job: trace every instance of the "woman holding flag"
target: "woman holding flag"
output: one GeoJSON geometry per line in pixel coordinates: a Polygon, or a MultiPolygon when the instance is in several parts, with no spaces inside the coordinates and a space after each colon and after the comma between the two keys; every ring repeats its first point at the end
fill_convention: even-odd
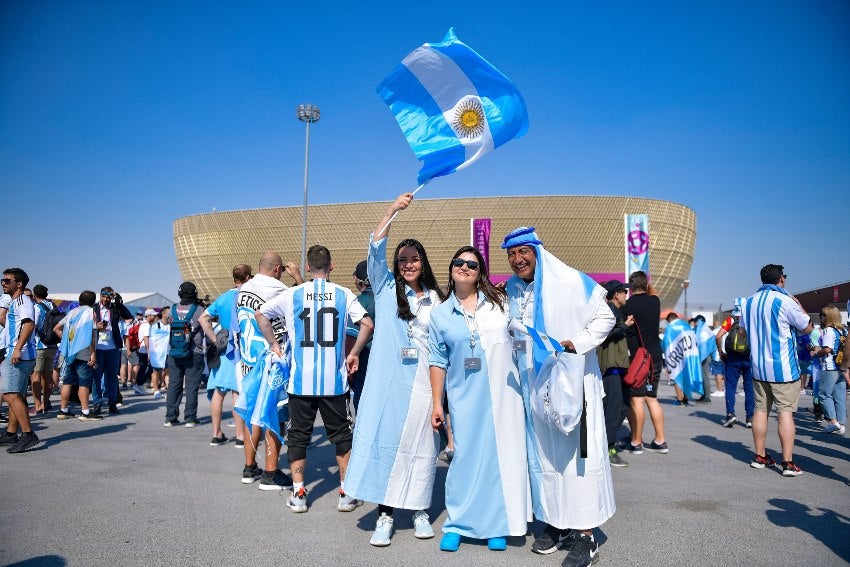
{"type": "Polygon", "coordinates": [[[438,286],[424,248],[418,240],[403,239],[394,250],[392,271],[386,261],[389,223],[396,213],[407,208],[413,199],[412,193],[404,193],[394,201],[372,235],[367,260],[367,271],[375,296],[376,328],[354,433],[353,445],[345,481],[345,492],[354,498],[379,503],[379,516],[370,544],[381,547],[389,545],[392,536],[394,508],[414,510],[414,536],[424,540],[435,536],[425,509],[430,508],[439,440],[430,426],[432,396],[428,368],[428,331],[432,309],[446,298],[438,286]]]}
{"type": "Polygon", "coordinates": [[[449,298],[432,312],[429,337],[429,358],[433,403],[431,424],[435,431],[445,422],[441,401],[445,387],[448,393],[456,453],[448,472],[445,487],[445,502],[448,515],[440,548],[445,551],[457,551],[462,536],[478,539],[487,539],[490,550],[505,550],[505,536],[524,536],[530,519],[530,498],[526,452],[526,432],[522,395],[518,371],[512,356],[512,343],[508,330],[510,317],[504,290],[496,288],[489,280],[486,266],[479,251],[471,246],[464,246],[455,253],[450,264],[449,298]]]}

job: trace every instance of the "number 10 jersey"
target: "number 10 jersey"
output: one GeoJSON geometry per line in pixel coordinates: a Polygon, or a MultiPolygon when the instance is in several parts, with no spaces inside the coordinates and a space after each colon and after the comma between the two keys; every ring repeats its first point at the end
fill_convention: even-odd
{"type": "Polygon", "coordinates": [[[347,369],[345,363],[345,330],[347,318],[357,324],[367,313],[353,293],[348,289],[323,279],[314,280],[288,289],[261,307],[260,312],[269,319],[280,317],[285,320],[291,347],[290,381],[287,390],[289,395],[312,396],[337,396],[348,392],[347,369]]]}

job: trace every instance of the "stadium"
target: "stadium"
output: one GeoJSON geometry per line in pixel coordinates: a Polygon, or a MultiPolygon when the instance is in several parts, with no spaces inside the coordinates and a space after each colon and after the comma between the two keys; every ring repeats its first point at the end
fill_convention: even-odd
{"type": "MultiPolygon", "coordinates": [[[[692,209],[669,201],[630,197],[590,196],[515,196],[417,200],[397,217],[390,231],[389,254],[402,238],[416,238],[423,242],[440,285],[446,284],[450,258],[458,248],[471,242],[471,218],[492,218],[490,246],[490,271],[495,280],[510,273],[505,254],[500,248],[502,237],[517,226],[534,226],[548,250],[568,264],[601,281],[613,278],[623,279],[625,270],[624,214],[649,214],[650,251],[650,277],[660,296],[662,308],[672,308],[678,300],[693,261],[696,238],[696,215],[692,209]]],[[[195,282],[202,297],[206,294],[213,298],[232,286],[231,271],[234,265],[244,263],[256,268],[260,255],[267,250],[279,251],[284,261],[301,262],[302,207],[283,207],[206,213],[179,218],[174,221],[174,243],[177,261],[183,279],[195,282]]],[[[352,288],[352,274],[357,263],[366,257],[369,236],[389,206],[389,201],[308,206],[307,245],[322,244],[330,249],[335,267],[331,279],[352,288]]]]}

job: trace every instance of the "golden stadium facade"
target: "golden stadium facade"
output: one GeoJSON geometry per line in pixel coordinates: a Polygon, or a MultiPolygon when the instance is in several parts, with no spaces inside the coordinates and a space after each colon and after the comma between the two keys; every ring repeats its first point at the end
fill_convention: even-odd
{"type": "MultiPolygon", "coordinates": [[[[673,202],[644,198],[597,196],[519,196],[445,199],[417,199],[407,210],[400,213],[391,227],[389,253],[402,238],[417,238],[424,244],[439,282],[445,285],[451,256],[458,248],[471,242],[471,218],[491,218],[490,269],[491,274],[510,273],[505,254],[500,248],[503,236],[518,226],[535,226],[547,249],[567,264],[590,274],[609,273],[623,274],[625,270],[624,214],[649,214],[651,279],[659,294],[663,308],[673,307],[678,300],[692,264],[696,237],[696,216],[693,210],[673,202]]],[[[174,223],[174,243],[178,265],[184,280],[194,281],[201,294],[214,298],[232,286],[231,270],[234,265],[244,263],[256,268],[261,254],[268,249],[278,251],[285,261],[301,262],[302,207],[284,207],[207,213],[179,218],[174,223]]],[[[307,245],[322,244],[330,249],[335,267],[330,279],[353,288],[352,274],[357,263],[366,257],[369,236],[389,206],[389,201],[308,206],[307,245]]]]}

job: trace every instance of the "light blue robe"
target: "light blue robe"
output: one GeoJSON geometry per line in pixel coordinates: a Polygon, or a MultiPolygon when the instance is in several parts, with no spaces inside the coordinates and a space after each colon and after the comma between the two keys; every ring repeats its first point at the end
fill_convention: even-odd
{"type": "Polygon", "coordinates": [[[371,243],[367,263],[368,274],[374,291],[376,318],[369,364],[355,425],[353,444],[345,480],[345,492],[353,497],[401,509],[424,510],[430,506],[435,475],[439,438],[431,428],[432,398],[428,364],[427,335],[431,311],[438,301],[437,292],[427,290],[421,301],[410,287],[405,286],[411,311],[418,314],[412,326],[413,340],[408,341],[408,323],[397,317],[396,283],[386,261],[387,238],[375,243],[371,243]],[[418,347],[419,360],[403,360],[400,353],[403,347],[418,347]]]}
{"type": "Polygon", "coordinates": [[[446,386],[455,450],[455,454],[447,475],[445,490],[447,518],[442,530],[477,539],[525,535],[531,517],[530,494],[526,456],[526,435],[522,395],[518,372],[512,358],[512,344],[508,330],[509,318],[507,306],[504,313],[479,292],[475,321],[475,349],[470,351],[470,331],[459,303],[453,294],[432,312],[429,340],[430,365],[447,369],[446,386]],[[480,370],[465,370],[464,360],[469,357],[481,358],[480,370]]]}

